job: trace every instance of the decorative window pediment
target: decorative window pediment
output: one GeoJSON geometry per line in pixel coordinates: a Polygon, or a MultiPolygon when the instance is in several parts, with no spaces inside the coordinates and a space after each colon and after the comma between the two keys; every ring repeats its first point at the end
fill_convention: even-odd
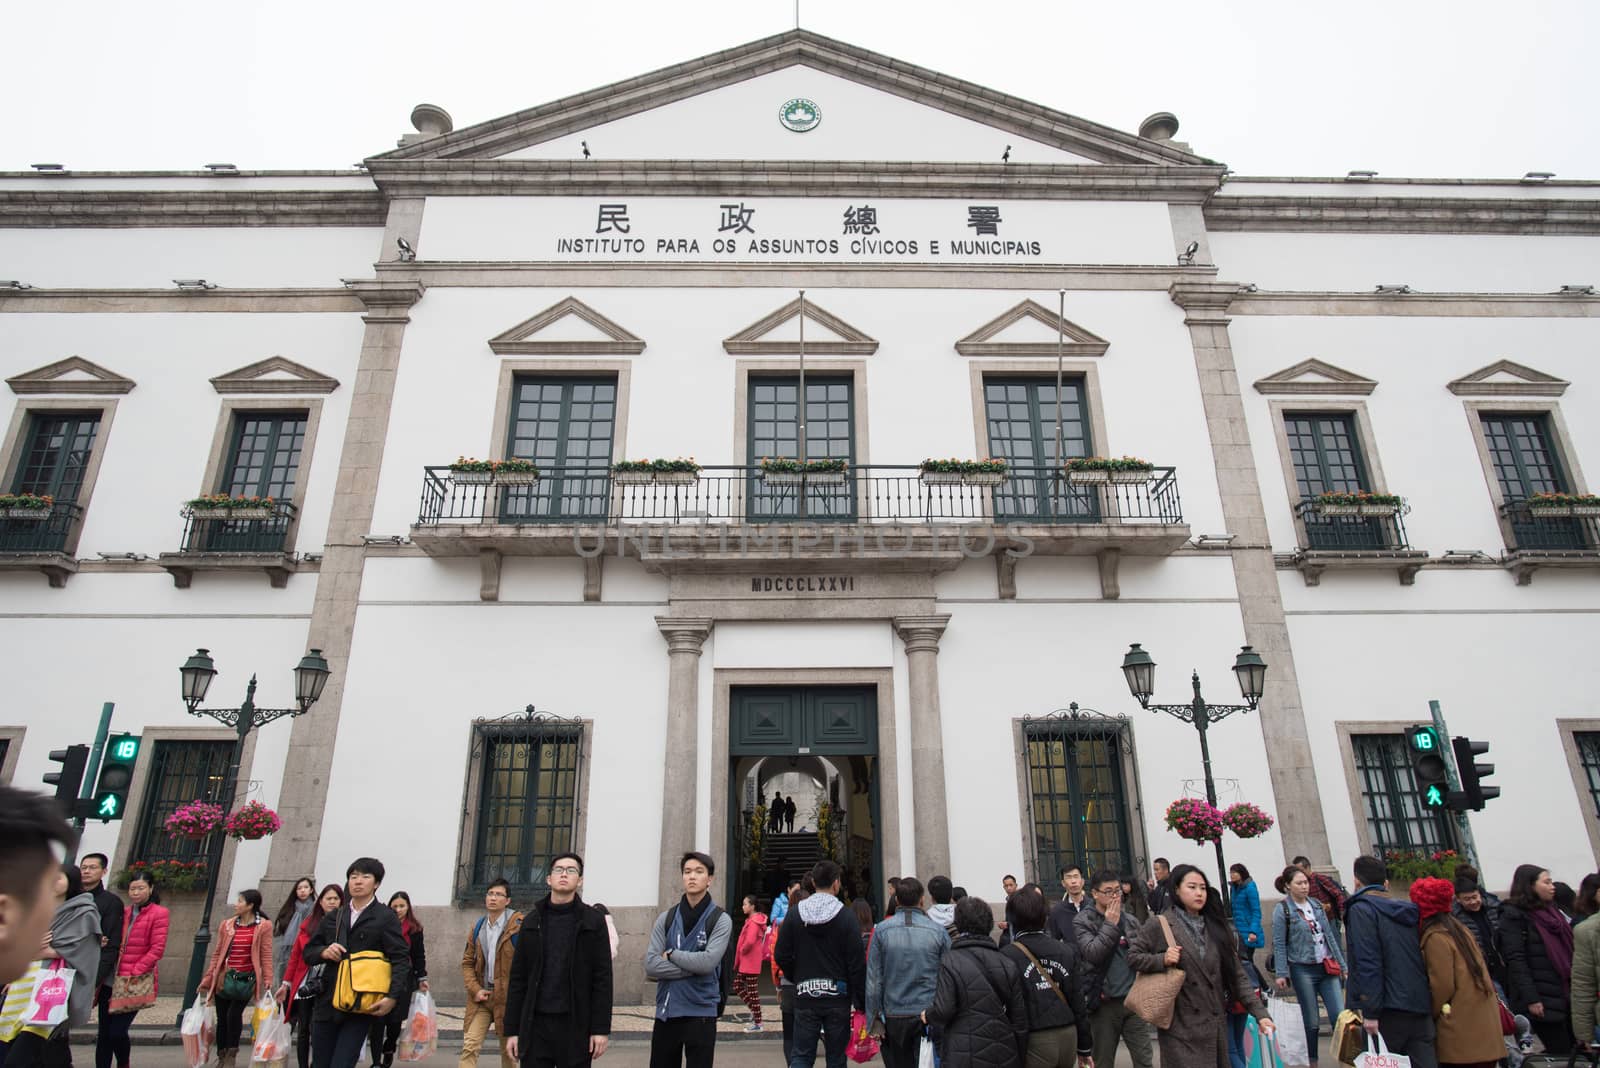
{"type": "Polygon", "coordinates": [[[274,356],[212,378],[210,382],[219,394],[328,394],[340,387],[338,380],[281,356],[274,356]]]}
{"type": "Polygon", "coordinates": [[[1263,395],[1292,395],[1307,396],[1330,395],[1369,395],[1376,389],[1377,381],[1314,358],[1311,358],[1256,381],[1253,387],[1263,395]]]}
{"type": "Polygon", "coordinates": [[[29,394],[120,395],[129,393],[137,383],[79,356],[72,356],[51,364],[8,378],[7,382],[13,392],[20,395],[29,394]]]}
{"type": "MultiPolygon", "coordinates": [[[[722,347],[730,354],[771,356],[800,354],[800,299],[797,298],[725,340],[722,347]]],[[[878,342],[857,328],[833,315],[812,301],[805,303],[805,352],[810,355],[870,355],[878,349],[878,342]]]]}
{"type": "Polygon", "coordinates": [[[1060,338],[1059,352],[1066,357],[1097,357],[1105,354],[1109,347],[1109,342],[1030,299],[1013,307],[957,342],[954,347],[962,356],[981,357],[1055,357],[1058,351],[1058,331],[1060,338]]]}
{"type": "Polygon", "coordinates": [[[1459,396],[1514,396],[1561,397],[1571,383],[1506,359],[1502,359],[1447,384],[1447,389],[1459,396]]]}
{"type": "Polygon", "coordinates": [[[644,341],[574,297],[568,297],[490,340],[488,344],[495,353],[502,355],[639,355],[645,348],[644,341]]]}

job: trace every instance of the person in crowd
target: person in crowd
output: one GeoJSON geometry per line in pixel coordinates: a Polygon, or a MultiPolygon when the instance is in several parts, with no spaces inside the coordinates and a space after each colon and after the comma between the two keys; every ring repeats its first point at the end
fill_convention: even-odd
{"type": "Polygon", "coordinates": [[[215,1044],[219,1068],[234,1068],[240,1044],[244,1011],[274,987],[272,968],[272,927],[262,912],[263,898],[258,890],[248,887],[236,896],[233,915],[221,921],[212,946],[209,962],[197,990],[215,1005],[216,1019],[215,1044]]]}
{"type": "Polygon", "coordinates": [[[94,977],[94,1003],[98,1008],[101,1024],[105,1026],[110,990],[121,949],[125,908],[121,898],[105,886],[104,880],[110,861],[104,853],[89,853],[80,860],[80,872],[84,890],[92,895],[101,917],[101,961],[94,977]]]}
{"type": "Polygon", "coordinates": [[[1014,894],[1013,914],[1017,925],[1015,937],[1002,950],[1019,968],[1027,1011],[1028,1031],[1025,1061],[1027,1068],[1072,1068],[1078,1063],[1088,1068],[1092,1061],[1093,1043],[1082,985],[1083,974],[1076,945],[1059,942],[1043,932],[1048,919],[1048,905],[1040,894],[1014,894]]]}
{"type": "Polygon", "coordinates": [[[1577,893],[1570,885],[1561,881],[1554,881],[1554,904],[1570,924],[1575,923],[1577,918],[1576,907],[1577,893]]]}
{"type": "Polygon", "coordinates": [[[1397,901],[1387,895],[1387,870],[1382,859],[1360,855],[1352,866],[1357,889],[1346,902],[1345,917],[1349,973],[1346,992],[1348,1005],[1362,1014],[1366,1033],[1381,1036],[1389,1050],[1410,1057],[1413,1068],[1438,1068],[1432,1006],[1420,944],[1418,908],[1408,901],[1397,901]]]}
{"type": "Polygon", "coordinates": [[[792,793],[785,801],[784,810],[785,825],[787,833],[793,833],[796,813],[796,805],[792,793]]]}
{"type": "Polygon", "coordinates": [[[1343,977],[1348,970],[1340,942],[1332,933],[1330,920],[1323,902],[1313,896],[1310,876],[1301,866],[1290,864],[1273,883],[1283,899],[1275,909],[1273,927],[1273,969],[1277,991],[1284,992],[1292,987],[1302,1015],[1310,1064],[1314,1066],[1318,1060],[1319,1015],[1316,1001],[1320,998],[1330,1021],[1336,1021],[1343,1010],[1343,977]]]}
{"type": "Polygon", "coordinates": [[[50,897],[54,912],[46,934],[34,943],[30,971],[8,988],[0,1021],[0,1061],[12,1068],[38,1068],[71,1064],[69,1029],[86,1023],[94,1008],[97,989],[92,982],[73,983],[68,994],[67,1017],[63,1025],[54,1028],[21,1026],[21,1019],[36,983],[60,961],[61,965],[91,978],[95,975],[102,948],[101,913],[92,894],[84,886],[79,865],[59,865],[50,897]]]}
{"type": "Polygon", "coordinates": [[[1468,879],[1477,884],[1481,889],[1481,893],[1485,904],[1497,918],[1502,905],[1501,899],[1485,887],[1485,881],[1478,869],[1466,863],[1462,862],[1457,864],[1453,870],[1452,877],[1458,879],[1463,878],[1468,879]]]}
{"type": "Polygon", "coordinates": [[[1149,884],[1148,904],[1151,914],[1162,913],[1170,904],[1172,899],[1171,870],[1169,861],[1163,857],[1157,857],[1152,863],[1152,871],[1153,877],[1149,884]]]}
{"type": "Polygon", "coordinates": [[[715,906],[709,891],[716,864],[708,854],[690,851],[679,859],[684,892],[680,901],[660,914],[653,927],[645,959],[645,975],[657,981],[655,1020],[651,1040],[650,1068],[710,1068],[714,1059],[717,1017],[721,1001],[720,968],[731,937],[732,919],[715,906]]]}
{"type": "Polygon", "coordinates": [[[1096,874],[1092,882],[1090,906],[1081,910],[1075,922],[1075,940],[1085,971],[1083,986],[1093,1044],[1093,1055],[1096,1065],[1114,1065],[1119,1043],[1125,1044],[1136,1068],[1152,1068],[1151,1027],[1124,1005],[1135,976],[1127,954],[1142,925],[1124,909],[1119,880],[1109,869],[1096,874]]]}
{"type": "Polygon", "coordinates": [[[1254,952],[1265,944],[1265,937],[1258,889],[1245,865],[1236,863],[1229,866],[1228,876],[1231,886],[1230,901],[1239,954],[1247,966],[1246,974],[1255,986],[1265,986],[1254,959],[1254,952]]]}
{"type": "Polygon", "coordinates": [[[1600,1028],[1597,1024],[1597,1000],[1600,996],[1600,871],[1585,877],[1580,886],[1578,906],[1582,911],[1587,902],[1587,913],[1574,929],[1570,998],[1572,1010],[1572,1032],[1579,1046],[1592,1049],[1600,1040],[1600,1028]]]}
{"type": "Polygon", "coordinates": [[[1484,958],[1497,991],[1504,997],[1504,962],[1498,947],[1499,905],[1490,908],[1478,883],[1469,878],[1457,876],[1453,882],[1454,900],[1451,913],[1474,937],[1484,958]]]}
{"type": "Polygon", "coordinates": [[[776,834],[782,832],[785,809],[781,793],[775,793],[770,807],[768,820],[770,833],[776,834]]]}
{"type": "MultiPolygon", "coordinates": [[[[1124,871],[1120,877],[1123,909],[1142,925],[1151,915],[1145,891],[1132,873],[1124,871]]],[[[1093,904],[1091,887],[1091,905],[1093,904]]]]}
{"type": "Polygon", "coordinates": [[[113,982],[109,1014],[101,1014],[95,1054],[96,1068],[110,1068],[114,1059],[118,1068],[128,1068],[131,1057],[130,1029],[139,1009],[122,1010],[117,1002],[118,980],[129,981],[130,986],[143,986],[142,979],[149,977],[148,998],[153,999],[158,993],[158,966],[166,948],[169,926],[169,912],[160,903],[160,896],[151,875],[142,871],[131,876],[128,887],[131,906],[125,914],[122,948],[113,982]]]}
{"type": "Polygon", "coordinates": [[[809,876],[817,892],[796,906],[780,928],[775,955],[781,967],[795,982],[795,1028],[790,1068],[812,1068],[820,1035],[825,1038],[827,1068],[844,1068],[850,1029],[850,1009],[865,1010],[866,956],[861,950],[859,927],[854,917],[845,911],[839,897],[841,874],[839,864],[825,859],[816,863],[809,876]]]}
{"type": "Polygon", "coordinates": [[[55,912],[59,865],[53,847],[70,848],[76,843],[76,834],[63,818],[52,796],[0,785],[0,987],[5,987],[28,971],[55,912]]]}
{"type": "Polygon", "coordinates": [[[954,917],[953,885],[947,876],[935,875],[929,880],[927,890],[933,904],[928,910],[928,916],[944,927],[953,940],[955,936],[954,917]]]}
{"type": "Polygon", "coordinates": [[[1229,1068],[1227,1007],[1237,1000],[1256,1018],[1262,1034],[1271,1035],[1274,1023],[1242,968],[1236,939],[1218,893],[1210,886],[1203,871],[1191,864],[1179,864],[1171,873],[1172,906],[1143,925],[1128,952],[1128,962],[1136,973],[1159,973],[1172,966],[1182,968],[1185,977],[1176,999],[1171,1026],[1157,1033],[1162,1068],[1229,1068]],[[1166,932],[1170,929],[1174,944],[1169,946],[1166,932]]]}
{"type": "Polygon", "coordinates": [[[781,970],[776,958],[776,942],[782,921],[795,906],[811,894],[808,876],[802,878],[791,880],[786,896],[774,905],[772,921],[768,925],[768,947],[774,986],[778,990],[785,1067],[792,1053],[794,1028],[794,981],[781,970]],[[779,904],[783,905],[783,914],[779,915],[779,904]]]}
{"type": "Polygon", "coordinates": [[[294,1034],[298,1068],[309,1068],[313,1016],[316,999],[327,980],[328,967],[322,963],[313,982],[307,981],[313,967],[305,959],[304,950],[325,917],[338,911],[345,899],[343,888],[336,884],[327,884],[316,897],[313,909],[303,922],[292,946],[287,965],[277,992],[277,998],[284,1006],[294,1034]]]}
{"type": "Polygon", "coordinates": [[[318,1068],[354,1068],[368,1037],[372,1019],[387,1016],[410,987],[410,952],[397,915],[376,897],[386,870],[377,858],[361,857],[351,863],[346,873],[346,902],[333,914],[324,916],[302,954],[308,964],[321,961],[329,963],[328,979],[313,1011],[312,1063],[318,1068]],[[373,951],[382,953],[390,967],[390,989],[366,1014],[338,1010],[333,1003],[336,968],[346,956],[373,951]]]}
{"type": "Polygon", "coordinates": [[[998,922],[999,932],[999,943],[1002,948],[1009,944],[1012,938],[1013,920],[1010,899],[1017,891],[1018,884],[1014,875],[1008,874],[1002,877],[1003,903],[1003,918],[998,922]]]}
{"type": "Polygon", "coordinates": [[[609,912],[608,907],[601,903],[593,903],[591,906],[597,914],[603,917],[607,930],[611,960],[615,961],[619,946],[619,936],[614,922],[609,912]]]}
{"type": "Polygon", "coordinates": [[[428,992],[428,986],[424,930],[420,920],[414,913],[410,897],[406,891],[396,891],[389,899],[388,906],[400,920],[402,933],[409,947],[410,977],[408,988],[387,1017],[375,1020],[371,1026],[369,1041],[372,1065],[376,1068],[392,1068],[400,1035],[409,1012],[411,995],[418,992],[428,992]]]}
{"type": "Polygon", "coordinates": [[[1028,1049],[1027,1003],[1020,970],[990,939],[995,920],[990,906],[981,898],[967,897],[955,907],[956,937],[940,962],[934,1000],[921,1017],[926,1024],[939,1028],[938,1049],[941,1062],[955,1067],[982,1064],[987,1068],[1022,1068],[1028,1049]]]}
{"type": "Polygon", "coordinates": [[[871,906],[864,898],[856,898],[852,901],[851,910],[858,924],[864,960],[868,953],[875,923],[871,906]]]}
{"type": "Polygon", "coordinates": [[[1086,881],[1081,865],[1070,863],[1061,869],[1062,900],[1053,906],[1048,922],[1047,933],[1058,941],[1067,942],[1075,941],[1075,920],[1080,911],[1089,905],[1090,901],[1086,888],[1086,881]]]}
{"type": "Polygon", "coordinates": [[[1343,942],[1343,914],[1347,896],[1341,884],[1334,878],[1324,873],[1315,871],[1308,857],[1301,855],[1293,859],[1292,864],[1306,873],[1309,881],[1311,897],[1320,903],[1328,919],[1333,941],[1343,942]]]}
{"type": "Polygon", "coordinates": [[[1575,926],[1600,911],[1600,871],[1585,876],[1580,884],[1575,905],[1576,921],[1575,926]]]}
{"type": "Polygon", "coordinates": [[[1455,890],[1449,880],[1423,877],[1412,884],[1409,895],[1419,910],[1421,926],[1420,940],[1430,989],[1438,1059],[1442,1066],[1473,1066],[1491,1064],[1506,1054],[1497,999],[1486,963],[1472,934],[1450,914],[1455,890]]]}
{"type": "Polygon", "coordinates": [[[504,1038],[510,1056],[536,1068],[584,1068],[607,1051],[612,1022],[613,966],[604,918],[580,898],[584,861],[576,852],[564,852],[552,856],[546,880],[550,892],[527,911],[510,970],[504,1038]]]}
{"type": "Polygon", "coordinates": [[[273,921],[273,974],[281,978],[287,973],[289,956],[301,928],[316,907],[316,886],[313,879],[308,876],[296,880],[285,901],[277,912],[273,921]]]}
{"type": "Polygon", "coordinates": [[[525,914],[510,909],[511,893],[509,881],[498,877],[489,883],[485,893],[485,914],[476,921],[463,950],[461,969],[467,998],[459,1068],[474,1068],[491,1024],[500,1040],[502,1068],[513,1068],[514,1062],[505,1043],[505,1010],[508,987],[507,981],[516,944],[525,920],[525,914]]]}
{"type": "Polygon", "coordinates": [[[734,993],[743,1001],[750,1015],[750,1021],[746,1028],[746,1032],[759,1032],[764,1029],[759,989],[759,979],[762,966],[767,957],[767,931],[768,917],[759,911],[754,895],[745,895],[741,905],[745,919],[739,934],[736,952],[736,972],[733,982],[734,993]]]}
{"type": "MultiPolygon", "coordinates": [[[[888,890],[885,911],[885,917],[892,916],[897,908],[897,888],[901,877],[890,877],[887,881],[888,890]]],[[[781,922],[775,919],[774,923],[781,922]]]]}
{"type": "Polygon", "coordinates": [[[1565,1054],[1571,1051],[1573,1038],[1569,1023],[1569,994],[1574,943],[1571,925],[1554,905],[1554,883],[1547,869],[1525,863],[1515,869],[1510,890],[1502,908],[1498,942],[1505,964],[1507,997],[1514,1012],[1527,1015],[1534,1032],[1550,1054],[1565,1054]]]}
{"type": "Polygon", "coordinates": [[[866,973],[865,1009],[868,1027],[882,1039],[881,1050],[886,1068],[917,1068],[920,1042],[925,1031],[920,1015],[933,1003],[940,962],[952,942],[945,928],[926,914],[922,883],[912,876],[896,881],[896,913],[877,924],[868,955],[866,973]]]}

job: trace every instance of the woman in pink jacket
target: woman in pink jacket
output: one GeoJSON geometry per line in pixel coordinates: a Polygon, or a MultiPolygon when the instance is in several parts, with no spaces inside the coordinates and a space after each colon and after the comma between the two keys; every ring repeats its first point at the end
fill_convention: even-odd
{"type": "Polygon", "coordinates": [[[741,903],[745,919],[741,928],[737,945],[733,989],[750,1011],[752,1022],[744,1029],[748,1032],[762,1032],[762,1012],[758,987],[760,970],[767,955],[766,932],[768,917],[757,910],[755,897],[746,895],[741,903]]]}
{"type": "Polygon", "coordinates": [[[129,1068],[131,1052],[130,1028],[139,1009],[153,1003],[158,991],[158,967],[166,947],[169,925],[169,910],[160,904],[160,897],[152,877],[144,872],[133,876],[127,889],[132,906],[124,912],[124,928],[116,974],[118,979],[135,980],[139,977],[149,976],[148,993],[138,981],[124,985],[140,988],[138,993],[121,1003],[114,996],[109,1005],[102,1004],[95,1053],[96,1068],[110,1068],[114,1058],[117,1068],[129,1068]]]}

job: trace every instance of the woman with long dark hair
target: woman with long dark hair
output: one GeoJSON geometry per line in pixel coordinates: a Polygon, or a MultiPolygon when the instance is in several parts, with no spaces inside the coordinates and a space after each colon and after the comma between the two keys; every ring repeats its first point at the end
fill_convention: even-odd
{"type": "Polygon", "coordinates": [[[1419,909],[1421,946],[1428,977],[1436,1035],[1435,1046],[1441,1068],[1490,1065],[1505,1054],[1498,1004],[1487,965],[1472,933],[1450,914],[1455,890],[1445,879],[1425,878],[1414,881],[1409,896],[1419,909]]]}
{"type": "Polygon", "coordinates": [[[301,927],[315,907],[316,887],[312,877],[302,877],[296,880],[285,901],[278,911],[273,923],[273,958],[274,974],[281,977],[285,974],[289,953],[301,927]]]}
{"type": "MultiPolygon", "coordinates": [[[[295,1034],[298,1068],[308,1068],[310,1060],[310,1044],[315,995],[305,983],[310,967],[304,959],[305,947],[325,916],[336,911],[344,904],[344,889],[339,884],[327,884],[315,898],[315,906],[303,923],[292,946],[288,964],[277,992],[278,1000],[284,1005],[295,1034]]],[[[326,975],[329,969],[325,967],[319,975],[326,975]]]]}
{"type": "Polygon", "coordinates": [[[1140,881],[1130,872],[1125,871],[1119,876],[1122,889],[1122,908],[1141,924],[1147,921],[1151,914],[1144,889],[1140,881]]]}
{"type": "Polygon", "coordinates": [[[1570,1053],[1573,1041],[1568,1019],[1573,950],[1572,928],[1554,904],[1555,887],[1548,870],[1536,865],[1525,864],[1516,868],[1510,891],[1503,905],[1497,939],[1506,967],[1506,989],[1513,1011],[1528,1016],[1533,1029],[1549,1053],[1560,1054],[1570,1053]]]}
{"type": "Polygon", "coordinates": [[[429,991],[423,927],[413,908],[409,894],[405,891],[396,891],[387,904],[401,921],[402,933],[406,938],[410,951],[411,974],[406,996],[396,1000],[396,1005],[387,1017],[376,1020],[372,1025],[369,1040],[374,1068],[391,1068],[398,1045],[398,1040],[408,1014],[412,993],[429,991]]]}
{"type": "Polygon", "coordinates": [[[1336,1021],[1343,1010],[1342,978],[1347,969],[1341,942],[1332,932],[1328,915],[1321,902],[1311,896],[1310,874],[1298,866],[1291,865],[1285,868],[1273,885],[1285,898],[1275,907],[1273,930],[1274,945],[1273,968],[1277,990],[1284,993],[1292,985],[1305,1028],[1310,1065],[1317,1065],[1320,1016],[1317,1001],[1320,995],[1330,1021],[1336,1021]]]}
{"type": "Polygon", "coordinates": [[[1257,1020],[1263,1034],[1271,1035],[1274,1023],[1243,970],[1236,935],[1216,891],[1209,884],[1203,871],[1191,864],[1180,864],[1171,872],[1172,906],[1143,925],[1126,956],[1135,973],[1160,973],[1171,967],[1181,968],[1185,976],[1177,997],[1171,1026],[1158,1031],[1161,1068],[1229,1068],[1227,1006],[1239,1001],[1257,1020]],[[1169,946],[1167,928],[1174,944],[1169,946]]]}
{"type": "Polygon", "coordinates": [[[240,1044],[244,1010],[273,988],[271,925],[262,912],[263,898],[257,889],[249,888],[240,892],[236,898],[234,915],[220,923],[206,971],[198,986],[199,992],[215,1003],[218,1068],[234,1068],[240,1044]]]}
{"type": "MultiPolygon", "coordinates": [[[[130,878],[128,889],[131,906],[124,914],[123,937],[115,974],[123,989],[132,994],[132,987],[151,1005],[158,993],[158,966],[166,948],[169,925],[169,911],[160,904],[160,896],[152,876],[140,870],[130,878]],[[148,991],[143,990],[144,978],[148,978],[148,991]]],[[[129,1068],[131,1053],[130,1028],[139,1009],[119,1006],[118,997],[119,984],[114,981],[106,1011],[100,1016],[95,1055],[96,1068],[110,1068],[114,1059],[118,1068],[129,1068]]]]}

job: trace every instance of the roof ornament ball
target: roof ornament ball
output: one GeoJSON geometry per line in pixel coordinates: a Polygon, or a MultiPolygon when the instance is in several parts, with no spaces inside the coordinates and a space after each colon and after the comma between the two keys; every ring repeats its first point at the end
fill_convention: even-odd
{"type": "Polygon", "coordinates": [[[1163,141],[1170,141],[1175,135],[1179,128],[1179,122],[1176,116],[1169,112],[1158,112],[1146,117],[1140,125],[1138,133],[1141,138],[1163,141]]]}
{"type": "Polygon", "coordinates": [[[418,132],[404,135],[397,144],[402,147],[424,140],[450,133],[453,129],[453,121],[449,113],[439,106],[421,102],[414,108],[410,116],[411,123],[418,132]]]}

